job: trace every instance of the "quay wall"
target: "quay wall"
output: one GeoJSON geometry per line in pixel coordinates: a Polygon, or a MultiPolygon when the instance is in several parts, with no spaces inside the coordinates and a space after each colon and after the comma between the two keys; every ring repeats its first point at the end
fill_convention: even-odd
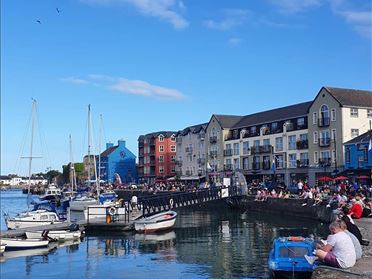
{"type": "Polygon", "coordinates": [[[301,199],[293,199],[291,198],[287,199],[273,198],[269,197],[264,201],[255,201],[255,196],[239,196],[235,197],[228,198],[227,202],[230,207],[248,211],[254,211],[277,214],[293,216],[312,219],[327,223],[331,222],[334,218],[333,210],[323,205],[312,206],[312,203],[309,203],[303,206],[305,201],[301,199]]]}

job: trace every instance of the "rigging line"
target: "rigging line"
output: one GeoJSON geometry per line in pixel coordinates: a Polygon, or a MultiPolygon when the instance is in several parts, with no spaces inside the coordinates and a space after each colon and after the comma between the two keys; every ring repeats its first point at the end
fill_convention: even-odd
{"type": "MultiPolygon", "coordinates": [[[[103,117],[102,117],[101,118],[101,128],[102,130],[105,143],[109,142],[107,140],[107,139],[105,131],[103,117]]],[[[101,115],[102,116],[102,113],[101,115]]]]}
{"type": "Polygon", "coordinates": [[[81,155],[81,159],[82,157],[84,162],[84,158],[85,150],[84,152],[86,145],[87,147],[86,141],[86,137],[88,125],[89,120],[87,120],[85,124],[85,127],[83,135],[82,145],[81,152],[82,152],[81,155]]]}
{"type": "Polygon", "coordinates": [[[36,109],[37,119],[37,121],[39,129],[39,136],[41,139],[42,152],[44,153],[43,147],[44,148],[45,146],[46,154],[46,162],[47,166],[45,167],[50,167],[51,165],[51,159],[47,143],[44,131],[44,129],[42,129],[41,121],[40,120],[38,106],[36,109]]]}
{"type": "Polygon", "coordinates": [[[20,170],[21,157],[22,157],[26,142],[27,135],[30,129],[30,125],[32,116],[32,109],[31,112],[29,115],[28,122],[27,120],[26,128],[24,131],[23,137],[22,138],[20,151],[16,160],[14,170],[16,174],[19,174],[20,170]]]}

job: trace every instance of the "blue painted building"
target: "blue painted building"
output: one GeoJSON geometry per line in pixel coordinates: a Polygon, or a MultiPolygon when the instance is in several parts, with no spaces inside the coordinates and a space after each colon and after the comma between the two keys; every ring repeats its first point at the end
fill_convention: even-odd
{"type": "MultiPolygon", "coordinates": [[[[118,144],[115,147],[113,143],[106,143],[106,150],[101,153],[101,180],[113,183],[115,180],[115,173],[119,174],[121,178],[122,183],[125,184],[129,183],[136,182],[138,178],[137,174],[136,161],[136,157],[130,150],[126,148],[126,142],[123,140],[118,140],[118,144]]],[[[97,170],[98,168],[98,155],[96,160],[97,164],[97,170]]]]}
{"type": "Polygon", "coordinates": [[[372,130],[371,130],[349,141],[344,144],[345,156],[345,167],[347,171],[351,171],[358,175],[365,175],[370,176],[372,173],[372,150],[369,150],[370,141],[372,141],[372,130]]]}

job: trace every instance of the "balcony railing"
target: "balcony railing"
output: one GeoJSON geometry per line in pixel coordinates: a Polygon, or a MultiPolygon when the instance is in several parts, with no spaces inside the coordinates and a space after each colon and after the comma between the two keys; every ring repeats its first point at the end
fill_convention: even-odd
{"type": "Polygon", "coordinates": [[[186,153],[192,153],[193,152],[193,148],[191,147],[186,147],[185,150],[186,153]]]}
{"type": "Polygon", "coordinates": [[[259,170],[260,168],[260,162],[253,162],[252,165],[252,169],[255,170],[259,170]]]}
{"type": "Polygon", "coordinates": [[[326,138],[319,138],[319,146],[322,147],[329,147],[331,142],[330,138],[328,137],[324,137],[326,138]]]}
{"type": "Polygon", "coordinates": [[[298,140],[296,143],[297,150],[298,149],[308,149],[308,141],[307,139],[305,140],[298,140]]]}
{"type": "Polygon", "coordinates": [[[328,127],[330,124],[330,118],[328,117],[321,117],[323,118],[318,118],[318,127],[328,127]]]}
{"type": "Polygon", "coordinates": [[[270,161],[266,161],[262,162],[262,169],[267,170],[269,170],[271,168],[271,164],[270,161]]]}
{"type": "Polygon", "coordinates": [[[273,149],[273,146],[271,145],[264,145],[260,146],[253,146],[250,148],[251,152],[251,154],[269,153],[272,153],[273,149]]]}
{"type": "Polygon", "coordinates": [[[210,151],[210,153],[209,153],[211,158],[213,158],[217,157],[217,151],[210,151]]]}
{"type": "Polygon", "coordinates": [[[309,159],[299,159],[301,160],[297,160],[297,168],[301,168],[308,167],[309,165],[309,159]]]}
{"type": "Polygon", "coordinates": [[[323,167],[327,167],[331,166],[331,158],[320,158],[318,162],[319,166],[323,167]]]}
{"type": "Polygon", "coordinates": [[[175,163],[177,166],[182,166],[182,160],[176,160],[175,163]]]}
{"type": "Polygon", "coordinates": [[[227,156],[232,156],[232,149],[228,149],[224,150],[224,155],[227,156]]]}
{"type": "Polygon", "coordinates": [[[210,143],[216,143],[217,141],[217,136],[211,136],[209,139],[210,143]]]}

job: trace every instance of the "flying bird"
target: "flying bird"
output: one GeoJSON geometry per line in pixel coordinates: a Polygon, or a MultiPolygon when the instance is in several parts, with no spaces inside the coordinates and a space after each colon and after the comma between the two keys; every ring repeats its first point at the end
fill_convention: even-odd
{"type": "Polygon", "coordinates": [[[57,13],[60,13],[61,11],[61,9],[60,11],[57,7],[56,9],[57,13]]]}
{"type": "Polygon", "coordinates": [[[36,20],[37,23],[41,24],[41,21],[40,20],[36,20]]]}

